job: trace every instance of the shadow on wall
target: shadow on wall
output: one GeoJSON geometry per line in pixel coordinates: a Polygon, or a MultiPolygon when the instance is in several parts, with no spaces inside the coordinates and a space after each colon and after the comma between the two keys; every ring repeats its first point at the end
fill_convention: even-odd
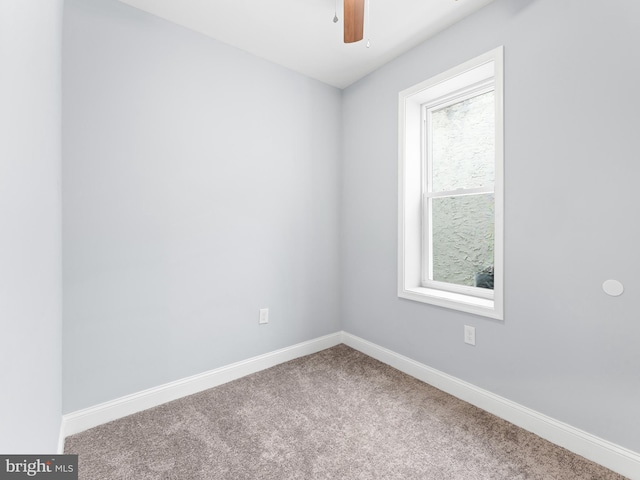
{"type": "Polygon", "coordinates": [[[104,17],[117,18],[128,23],[133,22],[144,22],[148,23],[157,20],[149,14],[117,0],[65,0],[65,3],[72,3],[74,8],[87,12],[91,12],[97,16],[104,17]]]}
{"type": "Polygon", "coordinates": [[[514,15],[519,13],[523,11],[527,8],[538,0],[512,0],[504,4],[504,8],[514,15]]]}

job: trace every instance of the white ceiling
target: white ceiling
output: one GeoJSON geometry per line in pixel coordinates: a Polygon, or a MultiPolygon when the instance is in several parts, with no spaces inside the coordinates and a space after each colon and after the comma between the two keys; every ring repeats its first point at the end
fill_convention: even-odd
{"type": "Polygon", "coordinates": [[[333,23],[336,0],[119,0],[125,3],[216,39],[278,64],[337,87],[344,88],[426,39],[494,0],[366,0],[369,10],[369,22],[365,21],[365,40],[354,44],[344,44],[342,37],[342,0],[337,0],[339,23],[333,23]],[[366,47],[367,37],[371,42],[370,48],[366,47]]]}

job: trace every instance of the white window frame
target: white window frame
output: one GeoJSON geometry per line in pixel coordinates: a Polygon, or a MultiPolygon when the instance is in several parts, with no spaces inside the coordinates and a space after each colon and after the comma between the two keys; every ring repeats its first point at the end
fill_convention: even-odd
{"type": "MultiPolygon", "coordinates": [[[[504,257],[503,235],[504,203],[503,170],[504,166],[503,71],[503,46],[493,50],[399,93],[399,217],[398,240],[398,297],[503,320],[503,261],[504,257]],[[493,190],[495,203],[494,266],[494,290],[475,287],[466,287],[429,280],[428,244],[424,232],[428,216],[425,182],[429,180],[425,170],[425,150],[424,139],[426,114],[430,108],[454,103],[492,89],[495,95],[495,181],[493,190]]],[[[462,194],[483,193],[485,189],[468,189],[462,194]]]]}
{"type": "Polygon", "coordinates": [[[433,255],[432,248],[433,244],[430,240],[432,236],[432,224],[431,220],[432,214],[428,199],[480,194],[495,194],[494,186],[475,188],[462,188],[450,191],[432,192],[432,185],[433,176],[432,171],[433,163],[432,143],[424,141],[431,136],[431,116],[432,112],[489,92],[495,92],[493,77],[468,86],[422,105],[422,118],[424,130],[422,136],[422,190],[423,194],[422,199],[423,216],[422,233],[422,287],[450,291],[478,297],[493,299],[495,292],[491,289],[460,285],[432,280],[433,266],[431,260],[433,255]]]}

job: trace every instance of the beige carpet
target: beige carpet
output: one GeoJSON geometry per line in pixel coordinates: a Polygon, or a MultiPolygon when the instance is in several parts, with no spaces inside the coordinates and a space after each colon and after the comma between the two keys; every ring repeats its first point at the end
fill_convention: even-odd
{"type": "Polygon", "coordinates": [[[226,384],[89,430],[66,439],[65,452],[79,454],[80,480],[121,479],[249,480],[324,479],[426,479],[441,480],[506,479],[611,480],[623,477],[343,345],[280,365],[226,384]]]}

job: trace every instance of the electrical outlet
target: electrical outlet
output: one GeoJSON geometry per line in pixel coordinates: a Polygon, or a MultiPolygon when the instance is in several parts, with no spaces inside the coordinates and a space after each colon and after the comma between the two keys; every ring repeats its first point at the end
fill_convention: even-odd
{"type": "Polygon", "coordinates": [[[466,325],[464,327],[464,342],[468,344],[473,345],[475,346],[476,342],[475,335],[475,327],[474,327],[466,325]]]}
{"type": "Polygon", "coordinates": [[[269,312],[268,308],[262,308],[264,309],[260,309],[259,320],[259,324],[268,324],[269,322],[269,312]]]}

